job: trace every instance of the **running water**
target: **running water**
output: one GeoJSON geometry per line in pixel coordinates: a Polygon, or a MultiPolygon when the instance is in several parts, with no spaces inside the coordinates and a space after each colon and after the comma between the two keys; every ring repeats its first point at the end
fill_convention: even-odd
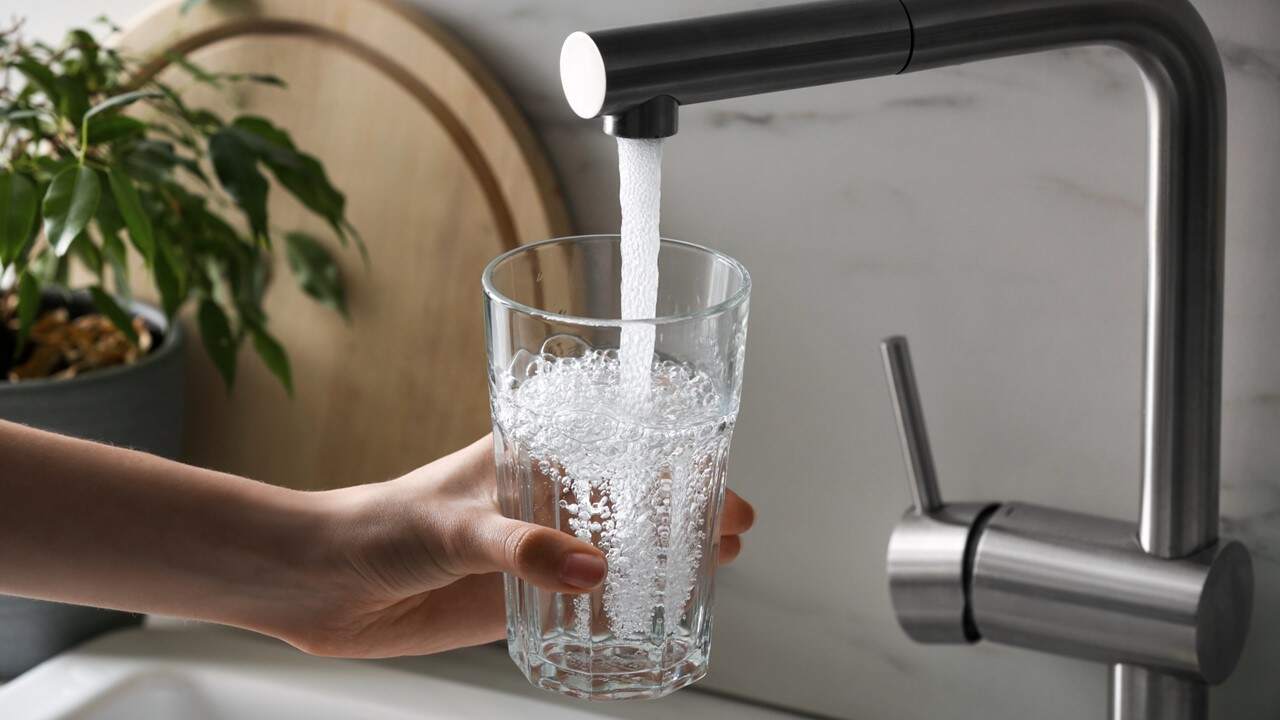
{"type": "MultiPolygon", "coordinates": [[[[660,245],[659,223],[660,217],[662,139],[618,139],[621,222],[621,316],[623,320],[655,318],[658,288],[658,257],[660,245]]],[[[651,324],[639,324],[622,327],[619,357],[625,394],[634,402],[645,403],[649,394],[651,365],[654,357],[655,331],[651,324]]]]}

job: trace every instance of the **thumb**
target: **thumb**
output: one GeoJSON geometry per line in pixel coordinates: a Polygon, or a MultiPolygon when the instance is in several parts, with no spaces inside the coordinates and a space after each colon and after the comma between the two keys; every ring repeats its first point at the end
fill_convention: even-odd
{"type": "Polygon", "coordinates": [[[588,543],[555,529],[495,515],[492,520],[474,528],[454,549],[457,569],[469,574],[503,572],[517,576],[545,590],[568,593],[583,593],[599,585],[606,575],[607,565],[603,553],[588,543]]]}

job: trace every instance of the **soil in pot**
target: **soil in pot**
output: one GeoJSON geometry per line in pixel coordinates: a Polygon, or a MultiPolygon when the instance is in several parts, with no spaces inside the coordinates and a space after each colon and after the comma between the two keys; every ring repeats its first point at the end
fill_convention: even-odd
{"type": "Polygon", "coordinates": [[[34,379],[68,379],[103,368],[133,364],[163,342],[160,332],[138,317],[132,317],[132,327],[138,341],[135,345],[110,319],[96,310],[87,296],[54,291],[45,293],[27,341],[21,351],[17,353],[19,322],[16,310],[16,295],[11,294],[0,299],[0,381],[18,382],[34,379]]]}

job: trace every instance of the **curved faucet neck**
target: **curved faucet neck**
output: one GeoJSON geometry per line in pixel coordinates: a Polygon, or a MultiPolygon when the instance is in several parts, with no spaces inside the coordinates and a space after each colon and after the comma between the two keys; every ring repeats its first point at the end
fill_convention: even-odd
{"type": "Polygon", "coordinates": [[[1184,557],[1216,541],[1218,533],[1219,499],[1219,441],[1221,377],[1225,182],[1226,105],[1223,73],[1214,41],[1195,9],[1185,0],[904,0],[911,17],[913,48],[906,72],[1065,46],[1104,44],[1123,48],[1139,65],[1145,81],[1149,115],[1148,200],[1148,255],[1144,341],[1140,542],[1145,551],[1163,557],[1184,557]]]}

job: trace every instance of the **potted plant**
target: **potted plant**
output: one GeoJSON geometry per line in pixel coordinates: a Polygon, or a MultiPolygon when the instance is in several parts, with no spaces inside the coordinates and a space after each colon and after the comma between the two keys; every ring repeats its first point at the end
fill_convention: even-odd
{"type": "MultiPolygon", "coordinates": [[[[0,31],[0,418],[174,457],[179,451],[182,404],[182,328],[174,317],[190,305],[204,347],[229,389],[233,384],[239,347],[247,341],[288,391],[293,389],[286,351],[272,335],[263,302],[274,252],[282,252],[305,293],[345,314],[345,298],[338,268],[323,242],[300,232],[280,232],[269,223],[267,203],[273,176],[277,185],[326,222],[341,245],[362,244],[345,216],[344,197],[330,182],[320,162],[297,148],[288,134],[265,118],[246,115],[230,118],[186,104],[178,87],[136,74],[139,63],[106,45],[91,30],[73,29],[59,47],[23,38],[20,25],[0,31]],[[155,288],[159,308],[133,299],[131,287],[138,279],[155,288]]],[[[0,596],[0,681],[93,634],[141,619],[126,614],[0,596]]],[[[194,82],[225,88],[244,81],[284,86],[271,75],[211,73],[180,56],[171,59],[194,82]]],[[[116,30],[104,22],[103,35],[116,30]]]]}

